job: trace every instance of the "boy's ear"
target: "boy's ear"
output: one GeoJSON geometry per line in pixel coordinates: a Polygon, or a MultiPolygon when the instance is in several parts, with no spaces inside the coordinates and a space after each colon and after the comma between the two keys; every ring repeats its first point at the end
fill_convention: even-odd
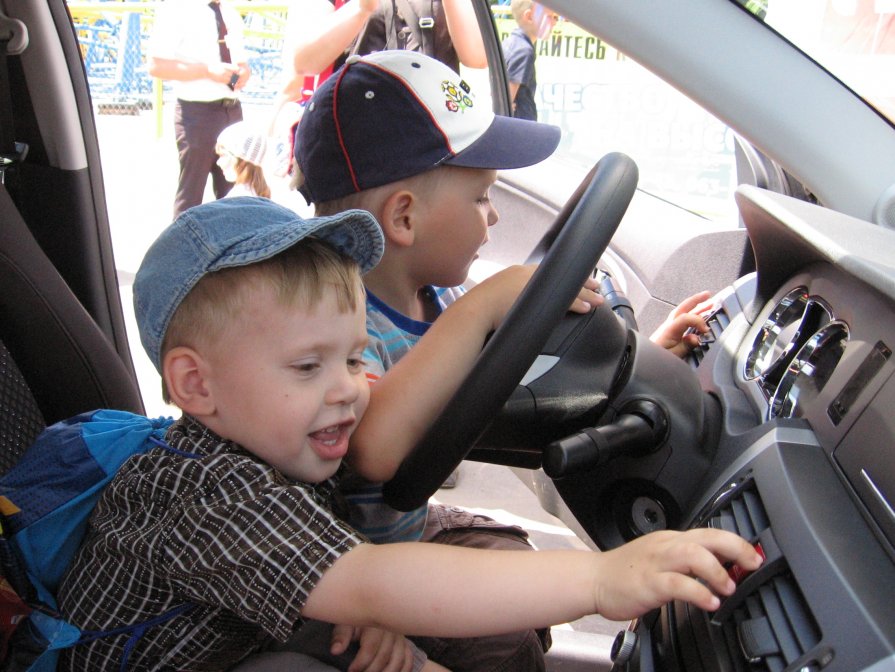
{"type": "Polygon", "coordinates": [[[380,222],[386,240],[395,245],[403,247],[409,246],[413,243],[420,202],[413,192],[402,188],[390,194],[382,204],[380,222]]]}
{"type": "Polygon", "coordinates": [[[185,412],[198,418],[211,414],[215,407],[214,400],[206,380],[206,367],[201,355],[191,348],[184,346],[178,346],[168,351],[164,356],[162,373],[171,402],[185,412]]]}
{"type": "Polygon", "coordinates": [[[522,15],[523,20],[528,24],[534,26],[534,20],[535,8],[533,4],[532,6],[525,10],[522,15]]]}

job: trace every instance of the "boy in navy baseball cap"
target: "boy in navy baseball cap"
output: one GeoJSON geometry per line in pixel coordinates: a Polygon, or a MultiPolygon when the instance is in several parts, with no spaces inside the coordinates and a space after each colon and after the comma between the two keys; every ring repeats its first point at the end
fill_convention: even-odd
{"type": "MultiPolygon", "coordinates": [[[[365,354],[371,379],[379,378],[410,351],[440,314],[463,294],[469,270],[498,215],[488,196],[499,169],[519,168],[542,161],[556,150],[561,134],[557,127],[495,115],[488,99],[479,99],[472,87],[453,70],[436,59],[402,49],[352,57],[320,86],[309,102],[297,131],[295,154],[300,191],[319,213],[333,214],[356,207],[372,212],[382,227],[387,245],[380,267],[365,277],[369,345],[365,354]]],[[[525,530],[453,508],[433,504],[411,512],[399,512],[384,503],[380,485],[349,478],[342,487],[350,507],[352,523],[376,542],[429,541],[507,549],[530,549],[525,530]]],[[[427,640],[418,643],[436,660],[451,669],[462,660],[465,669],[542,670],[550,632],[523,631],[477,641],[427,640]]],[[[404,452],[397,441],[380,449],[382,463],[398,466],[404,452]]],[[[446,486],[452,485],[459,473],[455,470],[446,486]]]]}
{"type": "MultiPolygon", "coordinates": [[[[470,268],[499,216],[489,196],[499,170],[525,167],[543,161],[557,149],[561,130],[551,125],[493,114],[488,97],[480,99],[464,78],[436,59],[408,51],[385,51],[362,57],[352,57],[320,86],[309,102],[297,130],[294,148],[296,186],[319,215],[331,215],[356,207],[373,213],[385,234],[385,252],[379,265],[366,275],[368,345],[365,355],[371,380],[384,375],[416,345],[440,315],[463,295],[470,268]]],[[[343,485],[353,524],[378,543],[417,540],[496,548],[530,548],[525,531],[456,509],[433,504],[411,512],[399,512],[385,504],[379,484],[348,478],[343,485]]],[[[543,653],[549,646],[549,632],[525,631],[471,642],[448,640],[419,642],[439,662],[451,668],[463,656],[463,669],[543,670],[543,653]]],[[[702,318],[689,312],[707,293],[688,298],[666,326],[664,347],[678,346],[687,327],[705,330],[702,318]]],[[[389,479],[407,451],[399,440],[378,447],[383,481],[389,479]]],[[[395,415],[387,405],[378,402],[375,386],[368,417],[395,415]]],[[[419,379],[431,379],[431,370],[419,370],[419,379]]],[[[586,299],[596,305],[602,298],[592,293],[586,299]]],[[[366,441],[363,426],[353,441],[366,441]]]]}

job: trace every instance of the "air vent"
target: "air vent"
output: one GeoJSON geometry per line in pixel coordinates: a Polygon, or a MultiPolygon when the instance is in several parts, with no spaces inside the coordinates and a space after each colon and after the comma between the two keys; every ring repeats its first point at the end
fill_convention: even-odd
{"type": "Polygon", "coordinates": [[[753,380],[786,363],[794,350],[799,339],[800,328],[805,315],[809,297],[807,288],[800,286],[788,292],[775,306],[757,334],[747,359],[744,375],[747,380],[753,380]]]}
{"type": "Polygon", "coordinates": [[[754,543],[758,539],[759,533],[768,528],[769,524],[766,513],[759,496],[750,481],[733,488],[722,495],[723,499],[716,499],[716,507],[715,511],[706,522],[706,527],[725,530],[735,533],[754,543]]]}
{"type": "Polygon", "coordinates": [[[768,418],[801,416],[804,409],[810,408],[830,378],[843,355],[849,338],[849,327],[842,321],[834,320],[811,335],[806,342],[798,351],[783,374],[769,402],[768,418]]]}
{"type": "Polygon", "coordinates": [[[720,337],[731,321],[723,308],[718,308],[715,312],[711,313],[706,316],[706,322],[709,327],[709,331],[700,335],[700,342],[698,346],[694,348],[689,359],[694,368],[699,366],[711,347],[720,337]]]}
{"type": "Polygon", "coordinates": [[[762,547],[767,559],[760,569],[740,580],[737,592],[725,600],[717,612],[710,614],[690,610],[691,618],[702,620],[695,629],[702,630],[716,643],[722,669],[756,672],[775,672],[790,669],[819,669],[829,658],[816,647],[821,639],[819,629],[777,543],[758,490],[750,477],[732,484],[717,496],[702,518],[704,526],[733,532],[762,547]]]}
{"type": "Polygon", "coordinates": [[[820,640],[820,633],[791,574],[787,572],[772,578],[750,593],[721,625],[732,669],[775,672],[787,669],[818,669],[825,661],[819,659],[815,648],[820,640]],[[800,665],[791,667],[798,660],[800,665]]]}
{"type": "MultiPolygon", "coordinates": [[[[791,372],[790,367],[799,354],[805,359],[818,348],[817,339],[839,342],[840,328],[846,327],[842,322],[831,332],[824,331],[834,320],[832,309],[822,298],[810,295],[805,287],[797,287],[786,294],[773,309],[761,327],[749,352],[743,374],[747,380],[756,380],[769,404],[770,410],[768,417],[789,417],[794,413],[800,389],[792,389],[798,375],[809,371],[810,365],[800,370],[801,360],[795,362],[795,369],[791,372]]],[[[807,382],[809,386],[821,382],[817,377],[807,382]]],[[[832,368],[824,367],[828,376],[832,368]]],[[[832,350],[836,347],[831,345],[824,350],[832,350]]],[[[802,376],[805,381],[812,376],[802,376]]]]}

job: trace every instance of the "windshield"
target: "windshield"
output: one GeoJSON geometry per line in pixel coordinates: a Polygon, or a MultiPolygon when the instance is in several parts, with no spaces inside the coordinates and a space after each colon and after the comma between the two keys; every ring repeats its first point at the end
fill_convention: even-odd
{"type": "Polygon", "coordinates": [[[895,64],[895,0],[801,0],[794,2],[783,0],[741,0],[744,6],[833,74],[876,109],[891,122],[895,122],[895,79],[892,75],[895,64]]]}
{"type": "MultiPolygon", "coordinates": [[[[546,184],[574,184],[592,167],[595,158],[617,150],[633,158],[639,167],[638,189],[706,220],[734,228],[739,222],[732,195],[737,185],[735,135],[729,128],[694,101],[601,38],[559,14],[536,44],[537,87],[536,92],[537,120],[562,128],[562,140],[551,161],[540,168],[527,169],[530,175],[541,169],[545,174],[537,178],[546,184]],[[577,179],[565,174],[563,167],[577,174],[577,179]]],[[[507,0],[491,6],[502,45],[517,27],[507,0]]]]}

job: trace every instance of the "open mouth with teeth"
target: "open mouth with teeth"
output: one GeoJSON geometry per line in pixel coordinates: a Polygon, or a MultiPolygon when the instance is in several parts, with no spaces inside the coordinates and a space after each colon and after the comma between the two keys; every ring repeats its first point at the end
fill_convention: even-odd
{"type": "Polygon", "coordinates": [[[316,454],[323,459],[328,460],[342,459],[347,452],[350,429],[354,423],[352,422],[346,422],[327,427],[309,434],[311,445],[316,454]]]}

